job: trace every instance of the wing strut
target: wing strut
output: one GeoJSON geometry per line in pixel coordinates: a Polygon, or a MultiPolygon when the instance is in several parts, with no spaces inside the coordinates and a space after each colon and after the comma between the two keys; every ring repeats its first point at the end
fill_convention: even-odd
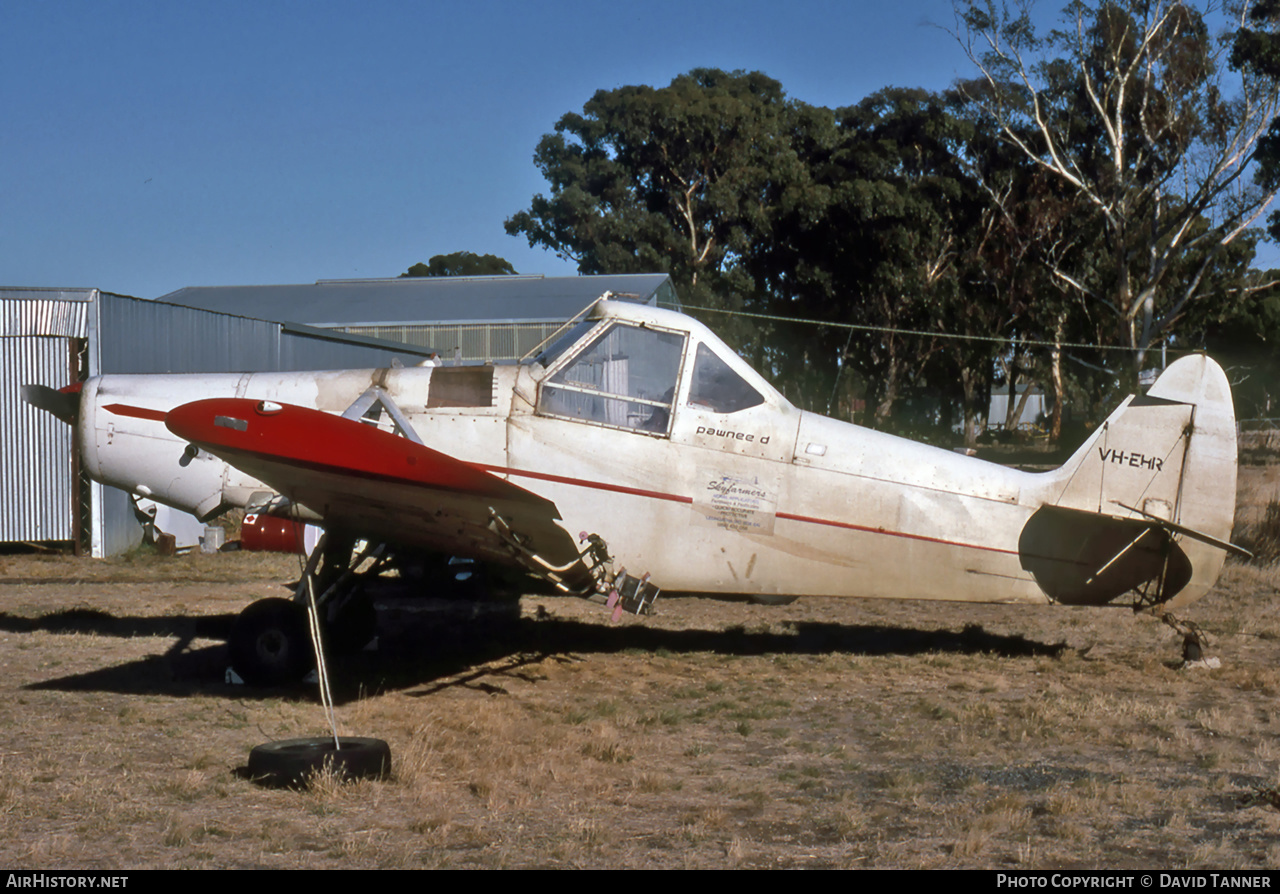
{"type": "MultiPolygon", "coordinates": [[[[582,534],[579,542],[587,544],[574,559],[561,565],[549,562],[526,545],[507,520],[490,506],[488,529],[505,543],[522,565],[563,592],[586,594],[596,593],[605,597],[607,605],[618,613],[648,614],[661,590],[649,581],[649,575],[637,578],[620,569],[615,572],[605,542],[597,535],[582,534]]],[[[391,418],[394,433],[425,447],[408,419],[389,394],[380,387],[372,386],[359,396],[343,414],[343,418],[377,426],[384,411],[391,418]]],[[[607,292],[598,301],[610,296],[607,292]]]]}
{"type": "Polygon", "coordinates": [[[414,429],[412,425],[389,394],[381,388],[373,386],[360,395],[342,415],[342,418],[377,426],[383,411],[392,419],[394,433],[406,438],[416,444],[425,446],[421,438],[414,429]]]}
{"type": "MultiPolygon", "coordinates": [[[[601,597],[617,612],[647,613],[660,590],[647,580],[615,569],[601,537],[581,535],[578,546],[557,521],[561,518],[553,502],[485,469],[427,447],[390,394],[376,385],[363,392],[339,418],[319,410],[268,401],[233,398],[196,401],[170,410],[164,421],[171,432],[229,462],[277,491],[254,493],[251,503],[274,515],[320,521],[332,545],[335,529],[346,532],[344,550],[349,557],[354,543],[351,532],[363,532],[371,542],[384,541],[389,549],[417,542],[434,551],[448,551],[456,544],[477,557],[515,564],[564,592],[601,597]],[[417,524],[412,536],[405,540],[404,525],[417,524]]],[[[339,571],[316,582],[321,606],[345,590],[346,576],[339,571]]],[[[354,571],[361,561],[339,562],[336,553],[331,567],[354,571]]]]}

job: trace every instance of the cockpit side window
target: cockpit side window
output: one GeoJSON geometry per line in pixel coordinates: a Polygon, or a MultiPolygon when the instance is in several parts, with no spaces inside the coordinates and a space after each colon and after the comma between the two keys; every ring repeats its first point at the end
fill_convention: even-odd
{"type": "Polygon", "coordinates": [[[668,433],[685,340],[683,333],[664,331],[617,322],[605,329],[562,369],[550,377],[542,386],[538,407],[541,414],[598,423],[613,427],[664,435],[668,433]]]}
{"type": "Polygon", "coordinates": [[[728,366],[720,357],[704,344],[699,343],[694,366],[693,379],[688,400],[690,404],[718,413],[727,414],[757,406],[764,402],[764,397],[728,366]]]}

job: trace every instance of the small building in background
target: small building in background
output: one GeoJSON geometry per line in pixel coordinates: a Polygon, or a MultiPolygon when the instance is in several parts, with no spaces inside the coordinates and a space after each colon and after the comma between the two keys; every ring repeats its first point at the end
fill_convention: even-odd
{"type": "Polygon", "coordinates": [[[1021,401],[1022,409],[1011,430],[1025,432],[1034,430],[1039,421],[1047,415],[1050,408],[1049,402],[1040,384],[1017,384],[1011,397],[1008,385],[993,388],[990,398],[989,413],[986,429],[991,433],[1006,430],[1012,400],[1014,410],[1021,401]]]}
{"type": "Polygon", "coordinates": [[[445,362],[501,362],[518,360],[604,293],[642,303],[678,309],[680,304],[668,274],[625,274],[557,277],[530,275],[466,277],[404,277],[387,279],[325,280],[310,284],[286,285],[188,287],[163,296],[160,301],[228,314],[292,323],[434,349],[445,362]]]}

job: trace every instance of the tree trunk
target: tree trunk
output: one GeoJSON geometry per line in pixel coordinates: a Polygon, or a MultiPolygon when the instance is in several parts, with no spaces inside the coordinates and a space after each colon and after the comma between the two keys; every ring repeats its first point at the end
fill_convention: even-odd
{"type": "Polygon", "coordinates": [[[989,376],[984,376],[965,368],[960,374],[964,397],[964,446],[971,449],[977,447],[977,439],[985,429],[985,420],[989,407],[990,394],[989,389],[983,389],[981,386],[990,382],[989,376]],[[986,402],[982,400],[985,391],[986,402]]]}
{"type": "Polygon", "coordinates": [[[1028,381],[1021,395],[1018,396],[1016,401],[1012,400],[1013,395],[1011,395],[1010,406],[1012,412],[1011,417],[1011,422],[1007,416],[1006,430],[1015,432],[1019,429],[1020,421],[1033,390],[1034,381],[1028,381]]]}
{"type": "Polygon", "coordinates": [[[1053,395],[1053,403],[1050,430],[1050,441],[1056,446],[1061,436],[1065,397],[1062,370],[1062,345],[1064,334],[1066,318],[1066,311],[1059,314],[1054,334],[1054,345],[1051,357],[1051,372],[1053,395]]]}
{"type": "Polygon", "coordinates": [[[878,430],[883,430],[892,415],[893,405],[898,395],[900,372],[895,340],[890,336],[887,340],[886,347],[888,354],[885,377],[873,418],[873,427],[878,430]]]}
{"type": "Polygon", "coordinates": [[[1017,403],[1017,381],[1019,377],[1016,342],[1014,342],[1006,372],[1006,379],[1008,395],[1005,414],[1004,427],[1006,431],[1016,430],[1018,419],[1022,408],[1018,406],[1015,413],[1015,407],[1017,403]]]}

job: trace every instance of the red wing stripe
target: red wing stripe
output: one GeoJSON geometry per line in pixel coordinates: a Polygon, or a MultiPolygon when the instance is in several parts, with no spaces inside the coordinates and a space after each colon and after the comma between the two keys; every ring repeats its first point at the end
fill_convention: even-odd
{"type": "Polygon", "coordinates": [[[167,412],[163,410],[154,410],[116,403],[103,406],[103,409],[116,415],[162,422],[166,420],[167,412]]]}
{"type": "Polygon", "coordinates": [[[543,473],[477,464],[476,468],[497,474],[502,474],[548,481],[593,489],[682,503],[690,504],[694,501],[690,497],[611,484],[543,473]]]}
{"type": "MultiPolygon", "coordinates": [[[[686,504],[693,504],[693,497],[546,473],[489,465],[467,463],[380,431],[314,410],[286,406],[279,420],[289,419],[283,430],[276,429],[266,440],[271,445],[245,443],[240,431],[220,430],[207,417],[219,409],[266,422],[256,415],[255,402],[242,399],[197,401],[167,413],[115,403],[103,408],[118,415],[167,422],[174,434],[207,444],[223,444],[225,452],[253,454],[267,460],[360,478],[392,480],[498,496],[542,500],[535,495],[485,473],[520,477],[615,493],[686,504]],[[405,462],[414,467],[420,457],[425,460],[423,466],[388,473],[405,462]],[[329,443],[329,438],[346,443],[329,443]]],[[[779,519],[1016,556],[1019,551],[788,513],[775,514],[779,519]]]]}
{"type": "MultiPolygon", "coordinates": [[[[492,473],[530,478],[597,490],[651,498],[680,503],[693,504],[691,497],[610,484],[602,482],[489,465],[476,466],[492,473]]],[[[785,520],[834,527],[868,533],[902,538],[962,548],[1013,555],[1019,555],[1018,551],[907,533],[851,523],[779,512],[775,517],[785,520]]]]}
{"type": "Polygon", "coordinates": [[[823,525],[864,532],[927,542],[956,547],[1014,555],[1019,555],[1019,551],[961,542],[891,530],[825,519],[821,519],[785,513],[777,513],[776,518],[805,523],[823,525]]]}

